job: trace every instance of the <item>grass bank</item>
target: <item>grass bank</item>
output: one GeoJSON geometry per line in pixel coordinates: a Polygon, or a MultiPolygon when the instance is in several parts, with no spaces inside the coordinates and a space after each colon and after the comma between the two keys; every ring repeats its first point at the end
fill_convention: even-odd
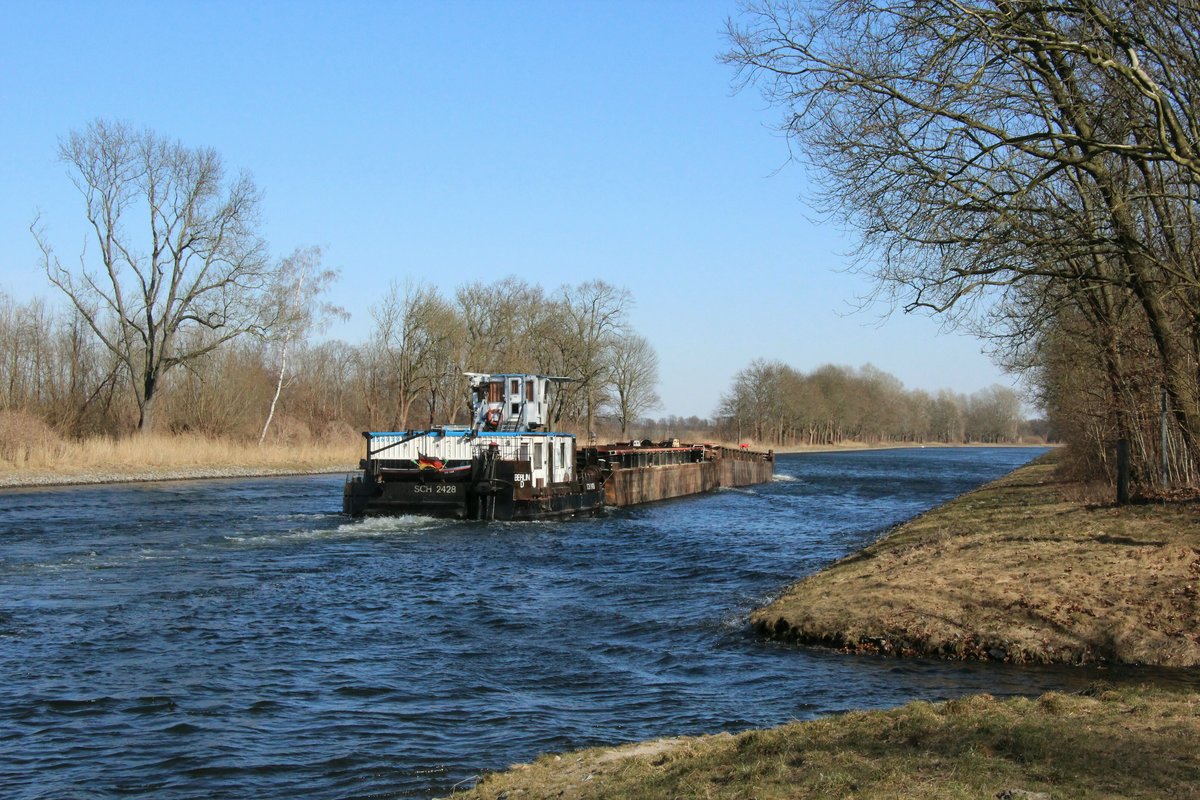
{"type": "Polygon", "coordinates": [[[486,775],[473,789],[453,797],[480,800],[619,798],[862,798],[1096,798],[1200,798],[1200,753],[1193,745],[1200,733],[1200,696],[1149,689],[1096,689],[1087,695],[1047,694],[1036,700],[1022,698],[999,702],[985,694],[939,704],[916,702],[887,711],[855,712],[736,735],[668,739],[621,747],[547,756],[505,772],[486,775]]]}
{"type": "Polygon", "coordinates": [[[1053,464],[1046,458],[938,508],[896,529],[877,543],[794,585],[772,604],[753,613],[751,621],[762,634],[779,639],[858,652],[1045,663],[1119,663],[1182,667],[1200,666],[1200,505],[1193,501],[1119,506],[1081,501],[1075,488],[1056,479],[1053,464]]]}
{"type": "Polygon", "coordinates": [[[28,447],[0,459],[0,487],[47,485],[295,473],[350,470],[361,456],[362,440],[356,436],[334,443],[307,442],[291,444],[242,442],[187,435],[161,435],[151,434],[118,439],[101,437],[84,440],[49,440],[44,446],[28,447]]]}

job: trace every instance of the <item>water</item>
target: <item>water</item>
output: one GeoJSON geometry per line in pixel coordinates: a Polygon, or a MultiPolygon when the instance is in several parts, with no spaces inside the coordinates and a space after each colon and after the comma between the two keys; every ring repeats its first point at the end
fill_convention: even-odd
{"type": "Polygon", "coordinates": [[[1035,452],[1012,449],[931,450],[780,456],[772,484],[618,511],[599,518],[547,523],[462,523],[411,517],[350,521],[340,516],[340,475],[0,492],[0,797],[271,798],[425,797],[442,794],[480,774],[551,751],[670,735],[733,731],[857,707],[878,707],[984,691],[999,695],[1078,688],[1096,677],[1093,671],[860,658],[760,642],[747,630],[747,613],[793,580],[871,542],[890,526],[1021,464],[1035,452]]]}

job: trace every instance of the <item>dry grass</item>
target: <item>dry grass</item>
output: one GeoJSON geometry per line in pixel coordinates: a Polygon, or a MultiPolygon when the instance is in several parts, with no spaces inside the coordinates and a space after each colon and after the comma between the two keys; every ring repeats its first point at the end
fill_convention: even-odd
{"type": "Polygon", "coordinates": [[[1200,665],[1200,505],[1193,501],[1119,507],[1082,501],[1088,494],[1056,479],[1053,464],[1042,460],[905,524],[876,544],[793,586],[777,601],[751,616],[761,632],[781,639],[831,646],[850,651],[1030,662],[1114,662],[1181,667],[1200,665]]]}
{"type": "Polygon", "coordinates": [[[36,416],[25,412],[4,410],[0,412],[0,465],[15,465],[59,460],[64,452],[65,442],[53,429],[36,416]]]}
{"type": "Polygon", "coordinates": [[[646,798],[860,798],[864,800],[905,797],[971,799],[1005,796],[1063,798],[1200,798],[1200,754],[1193,745],[1200,733],[1200,696],[1144,689],[1107,690],[1099,686],[1087,696],[1048,694],[1036,700],[1019,699],[998,703],[987,694],[936,705],[920,702],[880,712],[855,712],[743,734],[676,739],[540,758],[536,763],[485,776],[474,789],[454,797],[490,800],[525,798],[646,798]]]}
{"type": "Polygon", "coordinates": [[[215,439],[192,435],[160,435],[152,434],[118,439],[102,437],[79,441],[68,441],[55,436],[28,437],[24,446],[0,448],[0,485],[63,483],[97,480],[120,480],[268,472],[304,472],[353,468],[362,454],[362,439],[356,436],[330,442],[268,442],[259,448],[258,443],[215,439]]]}

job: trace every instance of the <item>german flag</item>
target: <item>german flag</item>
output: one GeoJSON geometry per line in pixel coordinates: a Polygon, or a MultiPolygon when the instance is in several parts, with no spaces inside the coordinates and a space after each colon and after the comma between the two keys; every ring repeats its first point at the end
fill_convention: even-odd
{"type": "Polygon", "coordinates": [[[444,466],[444,462],[442,460],[422,454],[418,454],[417,462],[419,469],[424,470],[428,469],[438,471],[442,470],[444,466]]]}

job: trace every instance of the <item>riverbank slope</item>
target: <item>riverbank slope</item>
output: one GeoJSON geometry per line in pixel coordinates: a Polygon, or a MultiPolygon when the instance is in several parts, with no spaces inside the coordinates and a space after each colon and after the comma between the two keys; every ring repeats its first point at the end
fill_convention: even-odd
{"type": "Polygon", "coordinates": [[[897,528],[882,540],[789,588],[777,601],[755,612],[750,621],[763,635],[787,641],[830,646],[843,650],[895,655],[1072,664],[1102,662],[1181,667],[1200,666],[1200,516],[1197,502],[1116,506],[1071,499],[1073,487],[1056,478],[1051,459],[1042,459],[986,486],[964,495],[897,528]]]}
{"type": "Polygon", "coordinates": [[[334,443],[312,442],[268,442],[263,445],[201,436],[149,434],[121,439],[101,437],[78,441],[55,440],[43,447],[19,449],[0,459],[0,488],[9,488],[207,478],[224,478],[351,471],[361,456],[362,439],[350,437],[334,443]]]}

